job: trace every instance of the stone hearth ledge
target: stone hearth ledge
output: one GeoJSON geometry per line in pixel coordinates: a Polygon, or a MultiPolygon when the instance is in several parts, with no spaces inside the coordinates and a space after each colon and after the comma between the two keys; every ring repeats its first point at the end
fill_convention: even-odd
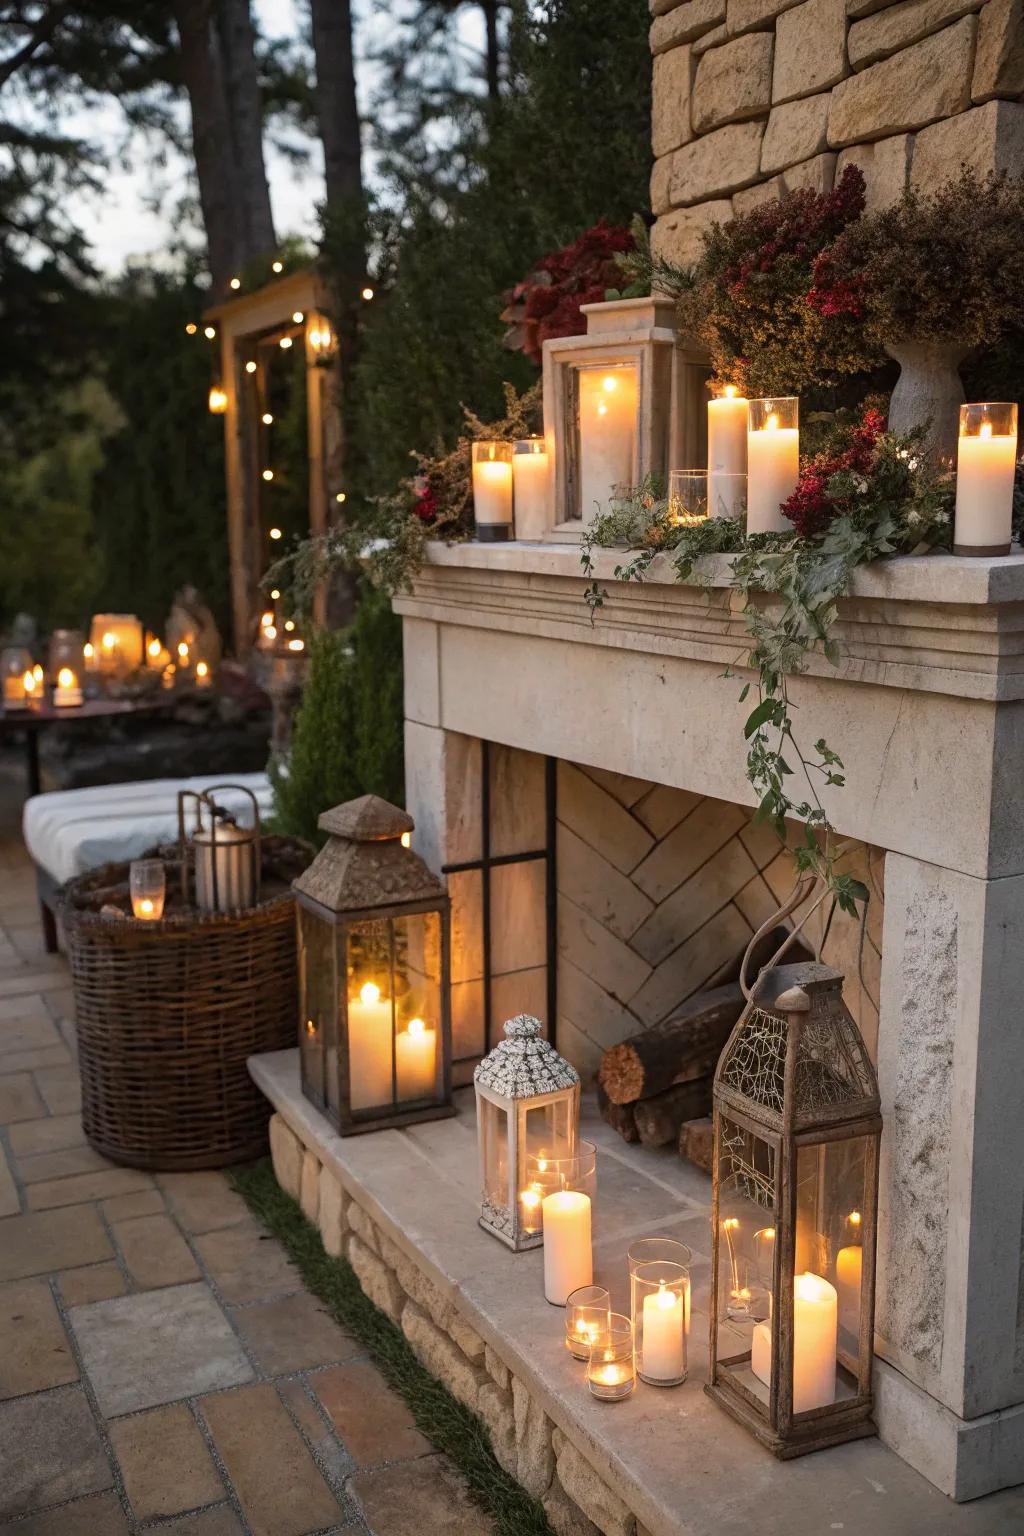
{"type": "Polygon", "coordinates": [[[587,1391],[582,1368],[564,1349],[564,1314],[542,1298],[542,1251],[513,1255],[479,1228],[473,1093],[460,1092],[456,1119],[342,1140],[301,1092],[297,1050],[252,1057],[250,1073],[273,1105],[272,1146],[277,1177],[319,1227],[328,1252],[347,1255],[369,1297],[399,1323],[422,1361],[486,1422],[498,1460],[544,1503],[556,1536],[747,1536],[812,1536],[839,1529],[847,1536],[919,1536],[1000,1536],[1024,1526],[1024,1488],[1000,1493],[966,1507],[954,1505],[877,1440],[861,1441],[788,1463],[776,1462],[705,1396],[710,1181],[672,1154],[624,1146],[584,1099],[584,1134],[599,1144],[594,1277],[610,1287],[615,1308],[628,1311],[625,1253],[630,1239],[655,1232],[677,1235],[694,1250],[694,1314],[688,1383],[666,1392],[639,1384],[631,1399],[615,1405],[597,1402],[587,1391]]]}

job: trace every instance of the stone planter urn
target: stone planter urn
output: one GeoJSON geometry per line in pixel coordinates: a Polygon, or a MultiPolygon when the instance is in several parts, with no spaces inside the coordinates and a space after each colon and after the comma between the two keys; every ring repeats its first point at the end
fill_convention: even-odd
{"type": "Polygon", "coordinates": [[[917,427],[928,426],[923,449],[934,462],[946,460],[955,465],[959,422],[959,407],[966,399],[958,367],[969,349],[958,342],[905,341],[886,344],[886,351],[900,366],[900,375],[891,397],[888,418],[889,430],[903,434],[917,427]]]}

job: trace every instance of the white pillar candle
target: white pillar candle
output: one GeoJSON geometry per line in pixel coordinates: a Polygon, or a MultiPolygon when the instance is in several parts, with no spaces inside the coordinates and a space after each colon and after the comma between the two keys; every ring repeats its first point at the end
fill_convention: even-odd
{"type": "Polygon", "coordinates": [[[638,393],[637,369],[630,366],[604,369],[586,368],[579,371],[579,461],[580,503],[578,514],[586,524],[606,509],[617,486],[631,486],[635,479],[638,393]]]}
{"type": "Polygon", "coordinates": [[[992,403],[961,406],[957,469],[954,552],[963,555],[1001,555],[1009,552],[1011,535],[1013,488],[1017,454],[1017,409],[1015,404],[992,403]]]}
{"type": "Polygon", "coordinates": [[[591,1202],[589,1196],[575,1191],[560,1191],[545,1197],[542,1207],[544,1242],[544,1288],[547,1302],[563,1307],[571,1291],[593,1283],[591,1231],[591,1202]]]}
{"type": "Polygon", "coordinates": [[[748,400],[738,396],[733,386],[727,386],[723,396],[708,401],[708,513],[710,517],[739,517],[743,509],[745,483],[735,478],[747,475],[748,400]]]}
{"type": "Polygon", "coordinates": [[[428,1027],[422,1018],[412,1018],[405,1030],[399,1031],[395,1038],[398,1098],[404,1100],[435,1096],[437,1030],[428,1027]]]}
{"type": "Polygon", "coordinates": [[[796,488],[799,474],[799,432],[797,424],[798,400],[793,399],[748,401],[747,468],[747,533],[792,531],[792,525],[781,512],[781,506],[796,488]]]}
{"type": "Polygon", "coordinates": [[[513,514],[512,443],[498,441],[490,442],[479,441],[472,445],[472,480],[474,504],[474,514],[478,538],[487,541],[502,541],[510,538],[513,514]]]}
{"type": "Polygon", "coordinates": [[[839,1320],[843,1327],[853,1334],[859,1333],[863,1250],[860,1245],[851,1245],[839,1250],[836,1260],[836,1285],[839,1302],[839,1320]]]}
{"type": "Polygon", "coordinates": [[[348,1013],[349,1103],[353,1111],[390,1104],[392,1100],[392,1082],[391,1059],[392,1035],[391,1006],[389,1001],[381,997],[380,989],[375,983],[369,982],[362,986],[358,997],[349,999],[348,1013]]]}
{"type": "Polygon", "coordinates": [[[548,529],[548,478],[549,460],[545,439],[537,437],[519,440],[514,444],[512,462],[514,497],[514,517],[516,538],[520,540],[540,539],[548,529]]]}
{"type": "MultiPolygon", "coordinates": [[[[835,1402],[838,1295],[836,1289],[822,1277],[808,1272],[796,1276],[794,1282],[793,1383],[793,1413],[800,1413],[835,1402]]],[[[752,1373],[766,1385],[770,1385],[772,1365],[771,1329],[770,1323],[758,1323],[753,1330],[751,1365],[752,1373]]]]}
{"type": "Polygon", "coordinates": [[[658,1291],[644,1296],[642,1312],[642,1350],[641,1373],[646,1381],[677,1381],[685,1370],[684,1327],[684,1296],[662,1285],[658,1291]]]}
{"type": "Polygon", "coordinates": [[[53,702],[56,707],[73,707],[80,706],[83,701],[82,691],[74,671],[68,667],[63,667],[59,669],[53,702]]]}

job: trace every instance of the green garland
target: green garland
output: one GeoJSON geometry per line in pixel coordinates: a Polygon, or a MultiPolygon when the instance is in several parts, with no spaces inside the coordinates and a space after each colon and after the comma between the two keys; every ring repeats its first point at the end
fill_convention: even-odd
{"type": "Polygon", "coordinates": [[[954,485],[950,476],[937,474],[918,451],[921,433],[902,436],[886,433],[876,441],[868,474],[842,469],[823,481],[823,496],[833,516],[823,532],[807,538],[794,533],[746,534],[741,521],[714,518],[690,527],[677,527],[657,481],[650,479],[614,499],[610,509],[584,532],[580,565],[590,580],[584,595],[594,621],[610,595],[595,578],[594,549],[626,546],[630,556],[613,569],[617,581],[643,580],[656,554],[670,555],[678,581],[700,585],[709,579],[700,562],[708,555],[730,555],[730,585],[742,594],[749,645],[744,662],[757,676],[741,685],[741,701],[756,693],[756,701],[744,724],[747,778],[758,800],[755,821],[769,823],[786,844],[788,819],[803,823],[804,839],[793,851],[799,872],[816,874],[831,891],[840,908],[854,916],[869,894],[863,884],[837,868],[841,855],[819,791],[846,783],[841,759],[822,737],[808,754],[796,737],[788,679],[806,669],[810,655],[818,651],[835,667],[840,651],[831,633],[839,600],[850,592],[857,569],[877,559],[923,551],[950,542],[954,485]]]}

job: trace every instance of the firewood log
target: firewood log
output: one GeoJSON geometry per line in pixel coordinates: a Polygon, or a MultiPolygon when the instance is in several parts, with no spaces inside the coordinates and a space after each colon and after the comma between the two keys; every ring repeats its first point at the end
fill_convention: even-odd
{"type": "Polygon", "coordinates": [[[629,1143],[636,1143],[639,1138],[632,1104],[617,1105],[612,1103],[600,1085],[598,1083],[597,1096],[599,1111],[603,1119],[629,1143]]]}
{"type": "Polygon", "coordinates": [[[680,1155],[708,1174],[712,1171],[713,1121],[710,1115],[702,1118],[685,1121],[679,1129],[679,1149],[680,1155]]]}
{"type": "Polygon", "coordinates": [[[693,997],[670,1019],[613,1047],[604,1054],[598,1074],[599,1082],[612,1104],[623,1105],[661,1093],[672,1086],[694,1061],[719,1054],[744,1005],[744,998],[737,982],[693,997]]]}
{"type": "Polygon", "coordinates": [[[678,1084],[655,1096],[637,1101],[633,1106],[637,1132],[642,1145],[654,1147],[677,1143],[681,1125],[686,1121],[709,1114],[711,1107],[713,1075],[709,1074],[690,1082],[678,1084]]]}

